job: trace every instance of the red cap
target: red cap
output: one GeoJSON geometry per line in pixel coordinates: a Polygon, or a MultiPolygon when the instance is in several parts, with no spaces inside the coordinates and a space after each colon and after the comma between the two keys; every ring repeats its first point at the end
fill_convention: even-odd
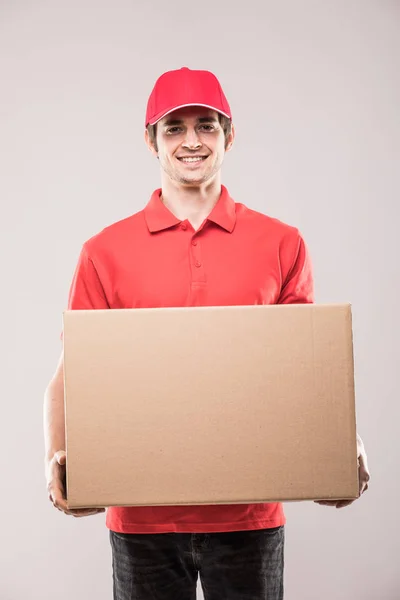
{"type": "Polygon", "coordinates": [[[155,124],[166,115],[179,108],[190,106],[204,106],[216,111],[231,119],[231,113],[229,105],[218,80],[214,74],[208,71],[200,70],[194,70],[184,67],[178,70],[169,71],[160,76],[156,82],[149,98],[147,106],[145,126],[155,124]]]}

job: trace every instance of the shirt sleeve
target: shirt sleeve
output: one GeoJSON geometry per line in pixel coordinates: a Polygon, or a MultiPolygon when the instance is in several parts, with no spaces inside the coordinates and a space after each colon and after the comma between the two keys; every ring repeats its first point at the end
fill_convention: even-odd
{"type": "MultiPolygon", "coordinates": [[[[93,261],[89,255],[86,245],[83,245],[78,260],[73,277],[69,292],[68,301],[68,310],[82,310],[105,309],[110,308],[108,301],[99,276],[93,261]]],[[[63,332],[61,332],[60,338],[63,339],[63,332]]]]}
{"type": "Polygon", "coordinates": [[[277,304],[295,304],[314,303],[314,285],[312,265],[308,249],[301,235],[298,234],[294,260],[283,282],[280,295],[277,304]]]}
{"type": "Polygon", "coordinates": [[[103,309],[110,308],[108,301],[99,276],[94,264],[88,252],[87,246],[83,245],[73,277],[69,292],[68,305],[68,310],[97,309],[103,309]]]}

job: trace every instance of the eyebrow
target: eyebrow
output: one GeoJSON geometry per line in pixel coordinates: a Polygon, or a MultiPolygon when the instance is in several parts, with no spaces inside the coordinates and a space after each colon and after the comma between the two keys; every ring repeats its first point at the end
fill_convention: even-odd
{"type": "MultiPolygon", "coordinates": [[[[218,121],[217,117],[211,116],[207,116],[209,117],[201,117],[196,121],[199,123],[217,123],[218,121]]],[[[174,126],[181,125],[185,122],[183,120],[173,119],[168,119],[164,124],[164,126],[174,126]]]]}

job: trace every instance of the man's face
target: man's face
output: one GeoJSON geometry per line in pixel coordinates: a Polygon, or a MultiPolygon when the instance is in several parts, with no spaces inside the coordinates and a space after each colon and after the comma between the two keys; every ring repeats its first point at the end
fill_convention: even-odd
{"type": "Polygon", "coordinates": [[[217,112],[203,107],[196,106],[182,108],[171,113],[157,123],[157,137],[158,155],[161,168],[170,179],[183,185],[196,186],[211,180],[221,167],[226,150],[230,148],[233,141],[233,132],[228,141],[227,147],[225,150],[225,138],[223,130],[219,122],[217,112]]]}

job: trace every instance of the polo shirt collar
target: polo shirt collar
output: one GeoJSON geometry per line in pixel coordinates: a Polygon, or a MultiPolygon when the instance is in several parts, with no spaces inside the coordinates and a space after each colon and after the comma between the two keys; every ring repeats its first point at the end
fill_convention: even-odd
{"type": "MultiPolygon", "coordinates": [[[[161,192],[161,188],[154,191],[149,201],[144,210],[145,219],[150,232],[153,233],[172,227],[182,222],[163,204],[160,198],[161,192]]],[[[221,195],[213,209],[208,217],[208,219],[231,233],[233,231],[236,221],[236,209],[234,200],[230,196],[226,187],[221,185],[221,195]]]]}
{"type": "Polygon", "coordinates": [[[144,210],[145,219],[150,232],[153,233],[175,226],[181,222],[163,203],[160,198],[162,190],[159,188],[153,192],[149,201],[144,210]]]}

